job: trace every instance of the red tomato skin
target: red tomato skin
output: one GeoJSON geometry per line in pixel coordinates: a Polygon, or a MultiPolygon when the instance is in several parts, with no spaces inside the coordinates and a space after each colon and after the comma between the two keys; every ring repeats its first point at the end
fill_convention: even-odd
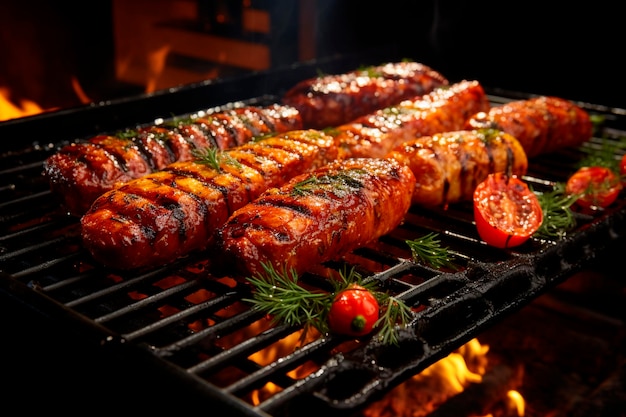
{"type": "Polygon", "coordinates": [[[620,165],[620,174],[622,178],[622,182],[623,184],[626,183],[626,154],[624,154],[621,160],[620,165]]]}
{"type": "Polygon", "coordinates": [[[370,333],[379,317],[379,305],[374,295],[368,289],[353,283],[351,286],[337,294],[332,303],[328,313],[328,322],[331,332],[338,334],[353,336],[362,336],[370,333]]]}
{"type": "Polygon", "coordinates": [[[618,197],[622,188],[622,184],[620,178],[609,168],[601,166],[593,166],[589,167],[582,167],[570,176],[566,184],[566,192],[570,194],[583,194],[576,202],[582,209],[589,209],[594,206],[604,208],[610,206],[618,197]]]}
{"type": "MultiPolygon", "coordinates": [[[[473,203],[474,217],[478,233],[482,240],[491,246],[504,249],[518,246],[526,242],[540,226],[543,220],[543,213],[539,201],[536,196],[521,179],[501,173],[491,174],[475,188],[473,203]],[[528,207],[524,214],[528,221],[524,228],[515,227],[509,223],[504,227],[501,222],[496,221],[497,216],[503,214],[500,209],[493,213],[488,203],[491,196],[498,201],[503,201],[510,206],[514,205],[516,210],[521,210],[520,206],[514,202],[523,199],[528,207]]],[[[507,217],[516,217],[511,213],[504,213],[507,217]]]]}

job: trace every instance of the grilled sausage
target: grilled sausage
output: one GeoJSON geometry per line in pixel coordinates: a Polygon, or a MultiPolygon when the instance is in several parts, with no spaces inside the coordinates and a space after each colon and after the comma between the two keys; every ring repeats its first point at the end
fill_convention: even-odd
{"type": "Polygon", "coordinates": [[[458,130],[463,128],[468,118],[481,111],[488,111],[490,104],[482,86],[476,81],[464,81],[448,86],[438,88],[426,95],[418,97],[412,100],[406,100],[397,105],[382,109],[357,119],[352,122],[327,131],[335,137],[340,148],[340,157],[346,158],[353,157],[384,157],[395,146],[405,141],[416,137],[430,135],[443,131],[458,130]]]}
{"type": "Polygon", "coordinates": [[[121,132],[117,135],[98,135],[86,141],[65,146],[44,162],[44,175],[48,178],[52,191],[71,214],[79,216],[85,212],[96,198],[105,192],[131,180],[161,169],[174,162],[191,160],[194,150],[209,147],[225,149],[242,144],[259,135],[298,129],[302,126],[299,114],[294,108],[280,105],[272,105],[264,107],[251,106],[236,108],[184,120],[177,120],[168,125],[148,126],[131,131],[121,132]]]}
{"type": "Polygon", "coordinates": [[[515,137],[506,133],[492,129],[481,129],[477,130],[445,132],[413,139],[398,146],[387,156],[411,168],[416,178],[415,188],[412,195],[412,203],[424,206],[443,206],[447,204],[471,200],[475,187],[492,172],[506,172],[520,176],[526,173],[528,166],[528,160],[522,147],[515,137]]]}
{"type": "Polygon", "coordinates": [[[305,128],[321,129],[341,125],[381,108],[396,104],[403,100],[428,93],[435,88],[450,83],[443,75],[421,63],[407,61],[368,67],[337,75],[326,75],[300,81],[283,95],[283,103],[297,108],[301,115],[305,128]]]}
{"type": "Polygon", "coordinates": [[[238,267],[240,273],[254,275],[263,270],[263,264],[270,264],[280,271],[286,268],[301,273],[318,264],[331,260],[370,242],[387,233],[399,225],[410,206],[411,195],[415,182],[415,178],[409,168],[391,159],[357,158],[335,161],[311,173],[297,176],[281,187],[270,189],[255,201],[234,212],[225,225],[218,230],[217,246],[222,262],[228,265],[238,267]]]}
{"type": "Polygon", "coordinates": [[[571,102],[562,98],[547,96],[542,96],[524,100],[520,100],[493,107],[487,112],[480,112],[468,120],[465,128],[470,129],[483,128],[487,127],[502,130],[516,137],[524,148],[529,159],[541,154],[553,152],[561,148],[580,145],[591,138],[593,127],[588,112],[571,102]]]}
{"type": "Polygon", "coordinates": [[[292,177],[319,167],[336,158],[337,152],[333,139],[319,131],[299,130],[264,138],[218,154],[219,166],[196,161],[176,162],[162,170],[131,181],[100,196],[81,219],[83,243],[96,260],[113,268],[130,269],[166,264],[192,252],[211,246],[216,229],[223,224],[234,211],[257,197],[268,188],[282,184],[292,177]]]}

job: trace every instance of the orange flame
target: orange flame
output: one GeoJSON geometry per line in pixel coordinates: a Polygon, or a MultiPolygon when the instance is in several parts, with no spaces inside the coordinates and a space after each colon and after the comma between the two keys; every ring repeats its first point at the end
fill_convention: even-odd
{"type": "MultiPolygon", "coordinates": [[[[462,392],[471,384],[480,383],[487,369],[489,345],[481,345],[477,339],[473,339],[454,352],[427,368],[419,374],[396,387],[380,400],[374,403],[364,411],[363,417],[418,417],[428,415],[453,396],[462,392]]],[[[503,401],[507,408],[507,415],[520,417],[524,415],[524,400],[518,391],[509,391],[503,401]]],[[[492,413],[482,417],[493,417],[492,413]]]]}
{"type": "Polygon", "coordinates": [[[21,100],[18,104],[14,104],[10,99],[10,90],[5,87],[0,87],[0,121],[3,121],[38,114],[44,110],[35,102],[28,100],[21,100]]]}

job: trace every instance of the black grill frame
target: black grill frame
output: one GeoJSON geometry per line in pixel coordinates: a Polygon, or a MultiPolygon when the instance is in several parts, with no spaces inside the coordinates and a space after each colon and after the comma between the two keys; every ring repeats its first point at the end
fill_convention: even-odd
{"type": "MultiPolygon", "coordinates": [[[[35,315],[34,321],[57,325],[67,337],[57,353],[72,361],[78,349],[88,362],[101,361],[107,366],[93,366],[94,376],[114,369],[137,383],[169,398],[174,394],[188,402],[237,415],[253,416],[326,414],[341,415],[362,408],[404,380],[449,354],[505,315],[520,308],[624,241],[626,234],[626,202],[623,194],[615,205],[593,215],[579,215],[577,230],[558,243],[534,240],[515,250],[496,250],[481,243],[473,228],[470,206],[462,203],[444,210],[412,207],[403,226],[371,246],[358,250],[346,258],[385,289],[421,310],[408,328],[401,333],[399,346],[386,346],[367,338],[343,354],[334,351],[347,341],[333,337],[321,338],[283,357],[270,366],[258,366],[246,356],[298,330],[278,324],[251,338],[220,352],[218,342],[227,332],[264,318],[257,311],[245,310],[227,319],[219,316],[225,306],[239,305],[250,289],[240,282],[221,281],[211,278],[201,253],[165,267],[139,273],[111,271],[94,264],[80,244],[77,220],[60,211],[40,173],[43,159],[68,141],[181,115],[209,107],[274,102],[287,87],[320,71],[339,72],[358,66],[350,59],[303,64],[280,71],[258,73],[232,81],[209,82],[151,95],[21,119],[0,124],[0,138],[16,137],[21,140],[2,142],[2,202],[0,206],[0,260],[2,267],[0,290],[6,315],[35,315]],[[406,236],[417,237],[432,231],[441,233],[443,244],[452,248],[461,271],[443,272],[410,262],[407,248],[401,245],[406,236]],[[256,407],[246,402],[240,394],[261,386],[268,380],[286,387],[256,407]],[[202,375],[232,366],[246,374],[224,388],[216,385],[202,375]],[[309,360],[319,361],[320,370],[297,382],[286,375],[287,371],[309,360]],[[216,294],[198,305],[184,297],[200,290],[216,294]],[[180,284],[159,289],[162,278],[180,276],[180,284]],[[214,323],[196,332],[190,331],[190,323],[199,320],[214,323]],[[156,318],[157,308],[166,306],[177,311],[171,315],[156,318]]],[[[527,180],[538,190],[564,178],[583,154],[580,149],[569,149],[532,160],[527,180]]],[[[626,110],[578,102],[585,109],[605,119],[601,129],[586,146],[594,147],[626,137],[626,110]]],[[[531,95],[487,88],[493,105],[531,95]]],[[[21,318],[10,327],[20,335],[33,323],[21,318]]],[[[323,278],[312,274],[302,278],[323,287],[323,278]]],[[[32,343],[50,343],[31,333],[25,338],[32,343]]],[[[118,383],[132,392],[132,384],[118,383]]],[[[84,396],[94,391],[85,389],[84,396]]]]}

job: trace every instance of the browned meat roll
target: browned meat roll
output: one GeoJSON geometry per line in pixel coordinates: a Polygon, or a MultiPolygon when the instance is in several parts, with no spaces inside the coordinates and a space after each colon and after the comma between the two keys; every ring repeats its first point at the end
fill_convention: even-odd
{"type": "Polygon", "coordinates": [[[470,201],[477,185],[493,172],[505,172],[520,176],[526,173],[528,166],[527,157],[519,141],[511,135],[494,129],[478,129],[480,130],[446,132],[413,139],[398,146],[387,156],[411,168],[416,178],[415,188],[412,195],[412,203],[424,206],[441,206],[462,201],[470,201]]]}
{"type": "Polygon", "coordinates": [[[435,88],[450,83],[443,75],[427,66],[416,62],[403,61],[376,66],[370,66],[342,74],[321,76],[301,81],[284,94],[283,103],[297,108],[300,112],[305,128],[323,129],[344,124],[375,110],[396,104],[403,100],[428,93],[435,88]]]}
{"type": "Polygon", "coordinates": [[[371,114],[361,117],[349,123],[327,131],[336,138],[340,149],[340,157],[346,158],[353,157],[384,157],[395,146],[405,141],[421,136],[431,135],[439,132],[463,129],[467,120],[473,115],[481,111],[488,111],[490,104],[482,86],[476,81],[463,81],[452,85],[438,88],[426,95],[404,101],[397,105],[376,111],[371,114]]]}
{"type": "Polygon", "coordinates": [[[234,149],[221,152],[204,161],[176,162],[159,171],[131,181],[100,196],[81,219],[83,243],[97,261],[114,268],[127,269],[156,266],[168,263],[192,252],[210,246],[216,229],[223,224],[234,211],[256,198],[268,188],[282,184],[292,177],[319,167],[336,158],[337,150],[332,138],[318,131],[311,130],[287,132],[248,143],[234,149]]]}
{"type": "Polygon", "coordinates": [[[593,133],[593,126],[588,113],[583,109],[570,101],[561,98],[548,96],[542,96],[524,100],[520,100],[493,107],[487,112],[480,112],[468,120],[466,128],[471,129],[490,127],[504,131],[516,137],[524,148],[529,158],[542,154],[553,152],[564,147],[577,146],[590,139],[593,133]]]}
{"type": "Polygon", "coordinates": [[[392,230],[400,224],[409,208],[415,178],[409,168],[391,159],[356,158],[336,161],[311,173],[297,176],[281,187],[270,189],[255,201],[234,212],[224,226],[219,229],[217,241],[221,262],[237,268],[240,273],[253,275],[263,271],[263,264],[270,264],[279,271],[292,269],[301,274],[313,266],[336,258],[370,242],[392,230]]]}
{"type": "Polygon", "coordinates": [[[117,135],[98,135],[84,142],[75,143],[65,146],[44,162],[44,174],[49,180],[52,191],[71,214],[79,216],[83,214],[98,196],[131,180],[159,170],[176,161],[190,161],[194,150],[210,147],[226,149],[245,143],[254,137],[271,133],[300,129],[302,125],[298,111],[291,107],[279,105],[271,105],[264,107],[251,106],[231,109],[199,117],[178,120],[166,125],[142,127],[136,130],[121,132],[117,135]]]}

